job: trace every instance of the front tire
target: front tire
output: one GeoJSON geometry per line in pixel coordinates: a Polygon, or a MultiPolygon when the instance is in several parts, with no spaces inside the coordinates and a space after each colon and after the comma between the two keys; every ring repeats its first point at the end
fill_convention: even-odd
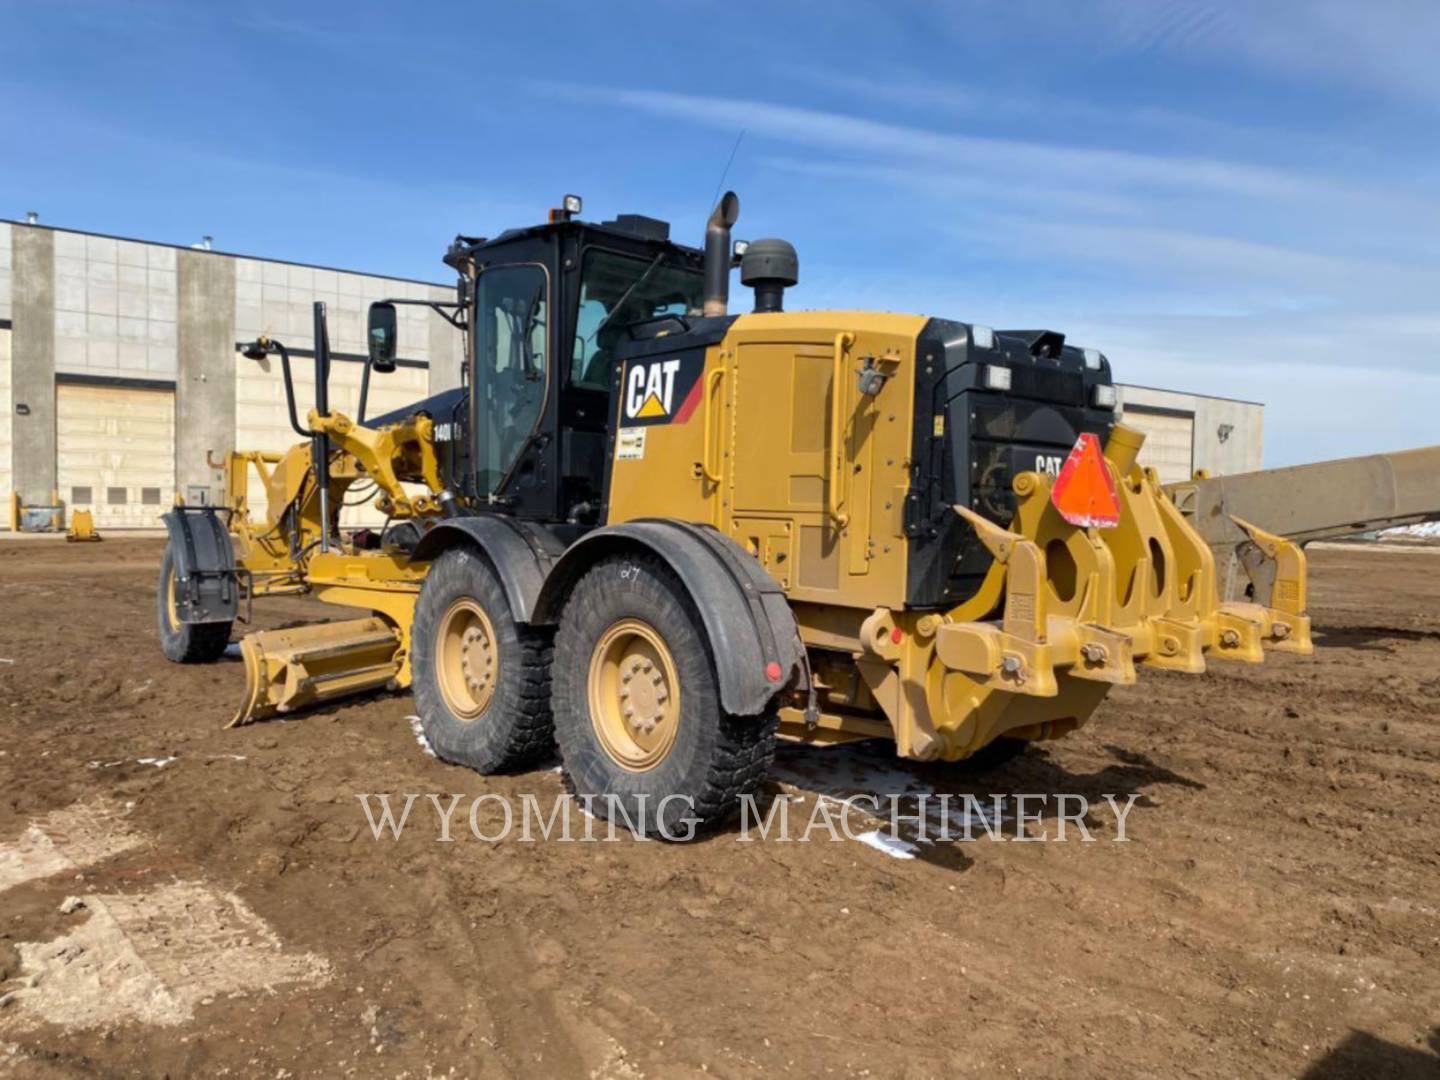
{"type": "Polygon", "coordinates": [[[546,760],[555,750],[550,708],[551,640],[549,634],[516,624],[503,588],[489,562],[476,550],[456,547],[436,559],[424,579],[412,626],[413,694],[426,738],[440,759],[467,766],[485,774],[518,771],[546,760]]]}
{"type": "Polygon", "coordinates": [[[180,621],[176,601],[176,575],[173,548],[167,543],[160,567],[157,594],[157,624],[162,650],[167,659],[177,663],[207,663],[215,661],[223,654],[228,643],[233,622],[185,623],[180,621]]]}
{"type": "Polygon", "coordinates": [[[679,840],[722,824],[738,810],[742,796],[754,793],[773,759],[777,718],[773,711],[756,718],[727,715],[721,705],[714,665],[698,612],[682,582],[664,564],[648,556],[620,556],[601,561],[580,580],[567,601],[556,637],[553,703],[557,738],[571,786],[597,816],[622,820],[640,832],[679,840]]]}

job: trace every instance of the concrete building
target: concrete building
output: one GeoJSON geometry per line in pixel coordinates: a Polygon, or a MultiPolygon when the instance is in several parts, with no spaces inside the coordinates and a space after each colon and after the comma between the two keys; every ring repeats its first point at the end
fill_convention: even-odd
{"type": "Polygon", "coordinates": [[[1247,472],[1262,469],[1263,405],[1254,402],[1131,385],[1118,386],[1119,418],[1147,435],[1139,457],[1140,464],[1155,468],[1163,483],[1189,479],[1196,470],[1204,469],[1216,475],[1247,472]]]}
{"type": "MultiPolygon", "coordinates": [[[[313,399],[313,301],[327,302],[332,354],[331,403],[354,415],[363,363],[368,303],[381,298],[454,299],[448,286],[0,220],[0,500],[8,507],[12,489],[28,504],[48,504],[54,491],[67,510],[90,509],[101,527],[152,527],[178,494],[190,503],[219,500],[223,475],[206,461],[234,447],[281,450],[298,441],[288,424],[279,360],[249,361],[239,349],[264,331],[291,349],[297,396],[302,408],[313,399]]],[[[369,410],[375,415],[459,383],[461,342],[456,330],[424,307],[400,306],[399,370],[372,380],[369,410]]]]}
{"type": "MultiPolygon", "coordinates": [[[[100,527],[158,527],[158,515],[179,496],[191,503],[220,500],[222,473],[206,463],[233,447],[283,451],[298,440],[288,424],[279,359],[248,360],[240,348],[263,332],[284,341],[293,354],[296,396],[303,410],[313,399],[312,303],[327,302],[333,358],[331,389],[333,406],[354,415],[365,348],[365,315],[370,302],[379,298],[452,299],[450,286],[0,220],[0,506],[8,506],[12,489],[31,505],[49,505],[53,491],[67,510],[89,509],[100,527]]],[[[1260,468],[1263,408],[1254,403],[1127,385],[1119,388],[1120,416],[1148,434],[1140,459],[1168,481],[1188,478],[1196,468],[1227,474],[1260,468]]],[[[441,317],[422,307],[400,306],[400,368],[371,382],[371,416],[460,384],[461,336],[441,317]]],[[[378,520],[368,509],[346,510],[346,525],[378,520]]]]}

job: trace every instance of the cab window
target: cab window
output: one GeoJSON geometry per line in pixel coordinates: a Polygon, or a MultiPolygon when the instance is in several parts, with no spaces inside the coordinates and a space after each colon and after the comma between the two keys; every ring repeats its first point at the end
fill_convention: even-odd
{"type": "Polygon", "coordinates": [[[700,309],[704,279],[699,272],[670,264],[663,257],[645,259],[592,248],[585,253],[582,268],[577,327],[571,363],[570,384],[584,389],[609,390],[614,349],[629,324],[666,315],[681,314],[700,309]]]}

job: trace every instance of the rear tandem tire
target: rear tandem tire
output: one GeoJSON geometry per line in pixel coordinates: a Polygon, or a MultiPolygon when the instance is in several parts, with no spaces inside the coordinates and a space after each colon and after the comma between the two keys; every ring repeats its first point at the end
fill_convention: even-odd
{"type": "Polygon", "coordinates": [[[515,623],[504,589],[484,555],[462,546],[439,555],[424,578],[412,628],[413,695],[426,738],[440,759],[472,768],[484,774],[519,771],[548,759],[555,750],[550,707],[551,634],[515,623]]]}
{"type": "Polygon", "coordinates": [[[562,613],[555,646],[554,703],[556,734],[570,785],[577,797],[590,798],[593,813],[614,820],[623,812],[628,826],[646,834],[681,840],[719,826],[736,813],[743,797],[756,791],[774,757],[777,716],[773,710],[756,717],[731,716],[723,710],[711,651],[697,610],[685,586],[662,562],[646,556],[618,556],[601,561],[576,584],[562,613]]]}
{"type": "Polygon", "coordinates": [[[173,593],[175,573],[173,549],[167,544],[160,567],[157,595],[157,624],[162,650],[167,659],[179,663],[207,663],[215,661],[223,654],[228,643],[233,622],[187,623],[180,622],[173,603],[173,593]]]}

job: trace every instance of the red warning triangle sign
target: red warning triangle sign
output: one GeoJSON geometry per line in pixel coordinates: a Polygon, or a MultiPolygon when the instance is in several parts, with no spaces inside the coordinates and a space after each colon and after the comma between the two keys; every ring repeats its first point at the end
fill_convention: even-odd
{"type": "Polygon", "coordinates": [[[1066,521],[1074,526],[1108,528],[1118,525],[1120,517],[1120,503],[1110,470],[1102,454],[1098,438],[1093,434],[1083,432],[1072,449],[1051,490],[1051,502],[1066,521]]]}

